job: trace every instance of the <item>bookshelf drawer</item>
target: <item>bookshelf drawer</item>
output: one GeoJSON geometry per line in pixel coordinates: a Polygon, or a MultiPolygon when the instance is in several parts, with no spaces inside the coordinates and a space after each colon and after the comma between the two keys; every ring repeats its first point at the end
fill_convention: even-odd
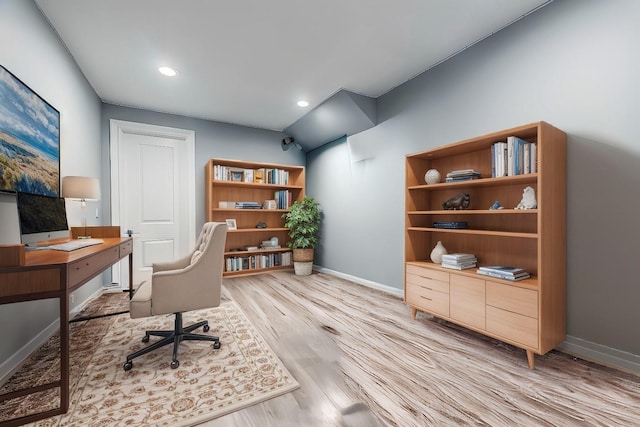
{"type": "Polygon", "coordinates": [[[486,330],[496,335],[532,348],[538,348],[538,320],[534,318],[526,316],[491,306],[486,306],[486,330]]]}
{"type": "Polygon", "coordinates": [[[538,317],[538,291],[516,287],[490,281],[486,281],[486,301],[487,305],[491,306],[522,315],[537,319],[538,317]]]}
{"type": "Polygon", "coordinates": [[[449,281],[449,272],[440,271],[433,269],[421,267],[413,265],[406,265],[406,271],[407,275],[411,274],[415,276],[418,276],[423,278],[435,280],[448,283],[449,281]]]}
{"type": "Polygon", "coordinates": [[[427,278],[411,274],[408,273],[406,279],[407,285],[418,286],[423,288],[432,290],[437,291],[443,293],[449,294],[449,283],[437,280],[427,278]]]}
{"type": "Polygon", "coordinates": [[[406,303],[420,309],[436,314],[448,317],[449,315],[449,294],[441,292],[419,285],[407,283],[406,296],[406,303]]]}

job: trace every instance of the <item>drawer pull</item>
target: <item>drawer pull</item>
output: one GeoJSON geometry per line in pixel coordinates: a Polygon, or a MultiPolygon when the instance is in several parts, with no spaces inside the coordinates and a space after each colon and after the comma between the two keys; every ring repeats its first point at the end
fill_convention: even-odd
{"type": "Polygon", "coordinates": [[[420,298],[430,301],[434,301],[432,299],[424,296],[420,296],[420,298]]]}

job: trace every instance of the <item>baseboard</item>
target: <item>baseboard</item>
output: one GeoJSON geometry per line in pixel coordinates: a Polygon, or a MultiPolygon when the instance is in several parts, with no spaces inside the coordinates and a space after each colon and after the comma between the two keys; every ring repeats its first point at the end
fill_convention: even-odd
{"type": "Polygon", "coordinates": [[[636,355],[582,339],[573,336],[567,335],[566,340],[557,347],[558,350],[571,355],[606,366],[614,368],[640,376],[640,356],[636,355]]]}
{"type": "Polygon", "coordinates": [[[400,289],[386,285],[375,282],[355,276],[350,275],[336,271],[326,268],[314,265],[313,269],[319,272],[328,274],[348,280],[356,283],[394,295],[402,298],[404,297],[404,293],[403,289],[400,289]]]}
{"type": "MultiPolygon", "coordinates": [[[[50,325],[45,328],[6,360],[0,364],[0,385],[4,384],[22,365],[30,355],[46,342],[59,328],[59,318],[56,318],[50,325]]],[[[71,310],[69,314],[69,320],[76,315],[88,304],[88,302],[102,294],[103,290],[99,289],[80,304],[71,310]]]]}
{"type": "Polygon", "coordinates": [[[59,319],[57,319],[45,328],[0,365],[0,384],[4,384],[22,365],[30,355],[49,339],[59,328],[59,319]]]}

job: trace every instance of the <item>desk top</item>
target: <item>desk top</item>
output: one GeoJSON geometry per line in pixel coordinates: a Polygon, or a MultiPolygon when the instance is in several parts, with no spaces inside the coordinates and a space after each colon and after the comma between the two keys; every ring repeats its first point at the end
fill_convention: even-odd
{"type": "MultiPolygon", "coordinates": [[[[25,265],[22,267],[28,267],[48,265],[68,264],[86,257],[95,255],[97,252],[101,252],[118,246],[123,243],[127,243],[133,240],[129,237],[117,237],[113,238],[100,238],[105,243],[86,247],[67,252],[48,249],[28,250],[25,254],[25,265]]],[[[58,243],[63,243],[69,239],[62,239],[58,241],[46,242],[51,244],[58,243]]]]}

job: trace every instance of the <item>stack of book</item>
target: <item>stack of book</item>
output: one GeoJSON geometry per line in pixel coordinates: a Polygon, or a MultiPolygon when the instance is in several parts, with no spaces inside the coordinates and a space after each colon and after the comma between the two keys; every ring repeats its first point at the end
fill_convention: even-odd
{"type": "Polygon", "coordinates": [[[445,179],[445,182],[454,182],[471,180],[481,178],[481,175],[479,171],[472,169],[463,169],[461,170],[455,170],[448,173],[445,179]]]}
{"type": "Polygon", "coordinates": [[[489,266],[483,266],[478,269],[477,273],[487,276],[494,277],[507,280],[516,281],[523,280],[531,277],[530,273],[521,268],[507,266],[495,265],[489,266]]]}
{"type": "Polygon", "coordinates": [[[453,253],[449,254],[442,254],[442,267],[447,268],[461,270],[468,269],[476,267],[477,259],[474,254],[464,253],[453,253]]]}
{"type": "Polygon", "coordinates": [[[262,207],[259,203],[246,201],[247,202],[236,202],[235,204],[235,208],[238,209],[261,209],[262,207]]]}
{"type": "Polygon", "coordinates": [[[452,229],[467,229],[469,224],[465,221],[434,221],[433,223],[433,227],[435,228],[452,229]]]}

